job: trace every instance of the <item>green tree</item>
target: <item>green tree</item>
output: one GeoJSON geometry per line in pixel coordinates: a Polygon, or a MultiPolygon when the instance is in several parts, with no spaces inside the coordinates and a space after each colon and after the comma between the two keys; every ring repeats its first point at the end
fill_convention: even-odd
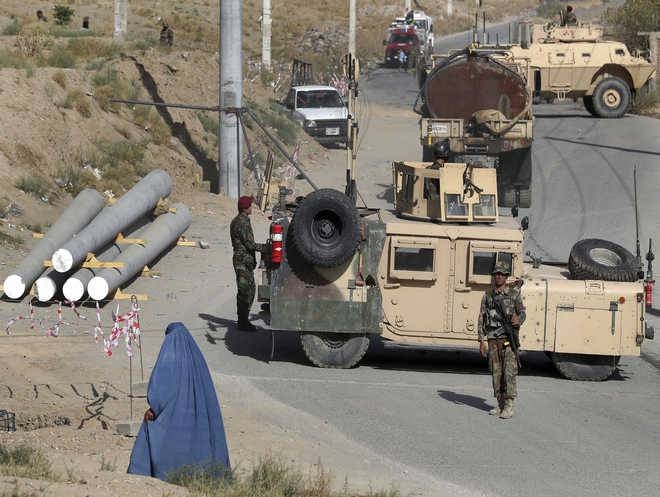
{"type": "Polygon", "coordinates": [[[74,9],[67,6],[61,5],[56,5],[53,7],[55,22],[59,25],[65,25],[69,24],[74,14],[74,9]]]}
{"type": "Polygon", "coordinates": [[[608,8],[603,17],[604,22],[608,25],[612,33],[616,39],[622,41],[627,45],[629,49],[637,48],[648,49],[648,38],[645,36],[638,36],[638,32],[660,31],[660,5],[657,0],[626,0],[622,6],[618,7],[608,8]]]}

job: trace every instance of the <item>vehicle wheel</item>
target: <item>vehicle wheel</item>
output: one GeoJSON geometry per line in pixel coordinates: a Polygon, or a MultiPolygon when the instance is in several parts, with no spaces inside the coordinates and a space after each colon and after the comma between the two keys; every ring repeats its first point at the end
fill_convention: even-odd
{"type": "Polygon", "coordinates": [[[615,77],[607,77],[598,83],[593,94],[592,102],[596,115],[603,118],[620,118],[629,110],[631,102],[631,93],[627,84],[619,78],[615,77]]]}
{"type": "Polygon", "coordinates": [[[593,105],[593,98],[590,94],[589,96],[585,95],[584,97],[583,95],[583,103],[585,108],[590,114],[594,116],[598,116],[595,109],[593,105]]]}
{"type": "Polygon", "coordinates": [[[621,356],[590,355],[584,354],[572,354],[551,352],[550,357],[558,372],[564,377],[571,380],[584,381],[603,381],[610,377],[616,369],[621,356]]]}
{"type": "Polygon", "coordinates": [[[358,211],[352,201],[343,193],[333,189],[319,189],[307,195],[293,217],[293,240],[299,252],[305,260],[314,265],[322,267],[336,267],[349,260],[356,251],[360,238],[360,223],[358,211]]]}
{"type": "Polygon", "coordinates": [[[586,239],[577,242],[571,249],[568,267],[572,279],[581,280],[591,279],[608,281],[635,282],[638,278],[638,269],[634,262],[634,257],[627,249],[607,240],[593,239],[586,239]]]}
{"type": "Polygon", "coordinates": [[[338,368],[347,369],[356,366],[365,354],[368,348],[370,341],[368,335],[364,334],[330,333],[303,333],[301,336],[301,343],[304,351],[307,357],[314,365],[324,368],[338,368]]]}

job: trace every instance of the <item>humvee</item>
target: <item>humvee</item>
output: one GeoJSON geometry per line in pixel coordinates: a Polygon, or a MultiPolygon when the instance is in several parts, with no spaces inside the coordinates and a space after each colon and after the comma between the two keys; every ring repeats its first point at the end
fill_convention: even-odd
{"type": "Polygon", "coordinates": [[[497,261],[507,264],[511,271],[510,283],[519,285],[528,315],[520,330],[521,350],[547,352],[561,375],[574,380],[605,380],[614,372],[621,356],[638,356],[643,339],[653,337],[653,329],[645,321],[644,288],[632,255],[624,248],[604,240],[581,240],[571,250],[568,268],[526,263],[523,258],[524,227],[512,217],[499,216],[496,169],[475,167],[462,163],[448,163],[436,169],[426,162],[397,162],[393,163],[394,210],[358,209],[350,197],[334,189],[315,190],[293,207],[293,215],[283,209],[274,210],[270,241],[273,257],[266,257],[257,294],[267,312],[267,321],[272,329],[298,331],[304,352],[313,365],[331,368],[350,368],[360,363],[373,337],[397,344],[425,346],[452,346],[478,350],[477,323],[482,295],[491,286],[491,271],[497,261]]]}
{"type": "Polygon", "coordinates": [[[520,43],[512,45],[509,49],[514,60],[525,63],[529,69],[528,81],[535,96],[548,100],[558,100],[582,98],[585,108],[594,116],[605,118],[620,118],[630,109],[634,95],[651,79],[656,67],[642,58],[633,56],[622,42],[603,40],[602,28],[588,25],[572,26],[558,26],[553,23],[541,24],[521,23],[518,28],[520,43]]]}

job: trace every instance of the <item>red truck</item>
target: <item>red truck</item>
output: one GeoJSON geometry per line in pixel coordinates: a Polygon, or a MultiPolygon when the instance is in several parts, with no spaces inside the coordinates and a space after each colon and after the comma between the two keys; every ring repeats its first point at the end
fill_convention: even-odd
{"type": "Polygon", "coordinates": [[[396,28],[391,30],[388,39],[383,41],[385,48],[384,66],[388,67],[414,67],[419,49],[420,45],[420,41],[413,26],[406,28],[396,28]]]}

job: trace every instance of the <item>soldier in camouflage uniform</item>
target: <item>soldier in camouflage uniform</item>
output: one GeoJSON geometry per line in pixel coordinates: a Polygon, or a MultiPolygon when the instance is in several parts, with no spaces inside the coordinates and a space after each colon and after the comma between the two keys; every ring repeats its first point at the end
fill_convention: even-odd
{"type": "Polygon", "coordinates": [[[507,285],[507,277],[510,273],[509,269],[506,264],[498,261],[493,271],[493,288],[485,293],[482,299],[478,322],[478,332],[481,355],[488,358],[497,406],[489,412],[504,419],[513,417],[514,401],[517,391],[518,357],[512,346],[504,328],[503,323],[509,322],[514,328],[518,328],[525,320],[525,309],[518,287],[507,285]]]}
{"type": "Polygon", "coordinates": [[[252,212],[252,198],[244,195],[238,199],[238,214],[232,221],[230,225],[230,233],[233,250],[233,265],[236,273],[237,293],[237,328],[242,331],[256,331],[255,327],[249,320],[250,309],[255,296],[255,288],[254,271],[256,267],[256,251],[263,252],[264,245],[255,243],[253,232],[249,217],[252,212]]]}

